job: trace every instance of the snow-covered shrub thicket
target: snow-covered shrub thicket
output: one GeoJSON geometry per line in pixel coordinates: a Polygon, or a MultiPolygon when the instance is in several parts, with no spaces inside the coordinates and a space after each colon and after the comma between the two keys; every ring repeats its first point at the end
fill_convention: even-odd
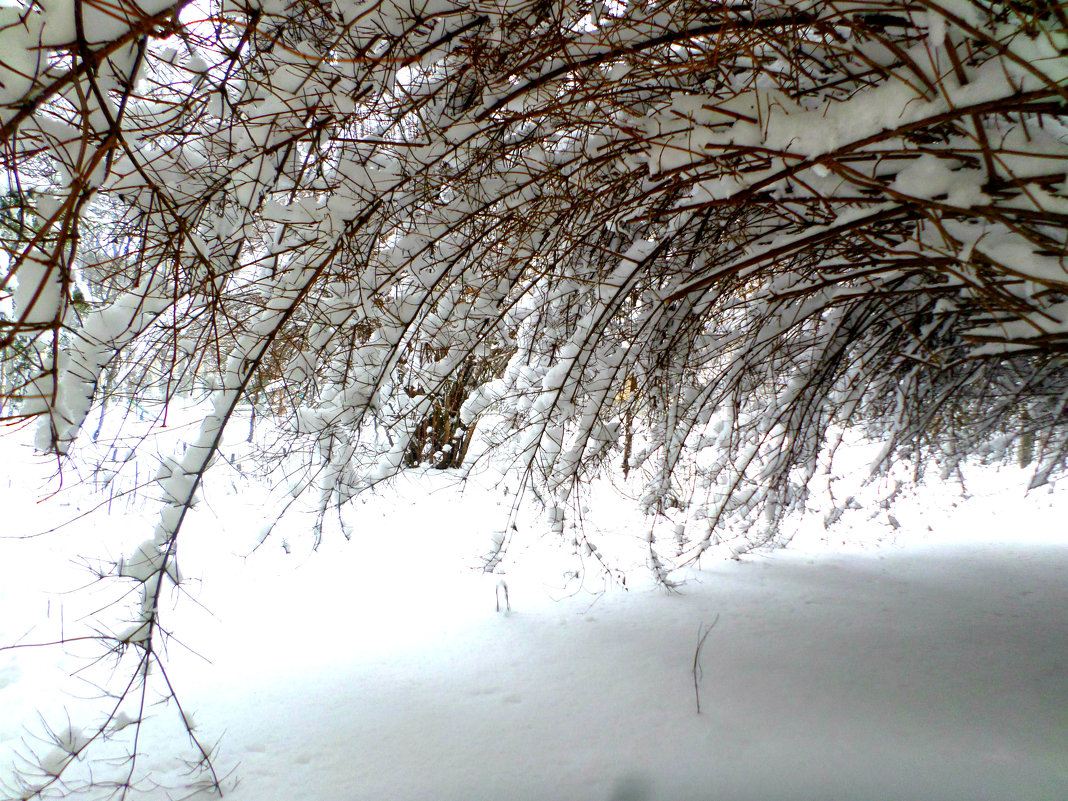
{"type": "Polygon", "coordinates": [[[115,644],[154,661],[159,588],[178,579],[175,551],[183,521],[235,409],[252,402],[290,433],[277,452],[308,454],[306,491],[317,495],[321,514],[416,460],[455,464],[438,449],[464,448],[481,415],[494,414],[494,441],[560,522],[584,476],[604,467],[644,476],[646,508],[688,505],[679,559],[695,559],[741,520],[751,544],[772,538],[784,516],[803,507],[808,485],[847,427],[860,426],[886,442],[885,461],[904,454],[950,467],[967,455],[1003,457],[1022,441],[1040,483],[1063,467],[1066,449],[1068,306],[1065,240],[1068,229],[1068,12],[1064,3],[969,0],[771,2],[523,0],[116,0],[17,1],[0,7],[0,144],[5,170],[0,227],[0,336],[4,419],[38,418],[38,447],[76,459],[88,412],[111,396],[164,403],[195,386],[212,392],[199,433],[157,476],[165,502],[155,532],[119,572],[142,583],[140,615],[115,644]]]}

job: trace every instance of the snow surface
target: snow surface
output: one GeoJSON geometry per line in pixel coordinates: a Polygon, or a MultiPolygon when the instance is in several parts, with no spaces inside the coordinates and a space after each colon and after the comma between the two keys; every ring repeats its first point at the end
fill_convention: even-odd
{"type": "MultiPolygon", "coordinates": [[[[655,589],[640,565],[648,521],[625,503],[592,497],[586,531],[613,565],[629,566],[626,590],[588,569],[584,585],[563,575],[576,562],[545,520],[531,516],[515,535],[505,565],[511,612],[495,612],[500,577],[474,571],[512,501],[507,481],[488,473],[461,488],[442,472],[411,473],[355,506],[345,521],[353,539],[327,535],[316,554],[299,516],[253,552],[265,496],[235,478],[209,481],[179,544],[187,597],[165,618],[180,641],[212,663],[171,641],[170,674],[198,734],[219,747],[216,764],[233,801],[498,800],[650,801],[1050,799],[1068,799],[1068,551],[1064,536],[1065,491],[1021,492],[1027,477],[1015,469],[974,468],[966,501],[952,484],[933,481],[889,512],[850,511],[829,532],[815,519],[802,527],[790,549],[706,564],[683,573],[680,593],[655,589]],[[701,714],[696,712],[693,663],[700,631],[715,622],[699,656],[701,714]]],[[[26,540],[0,539],[0,644],[78,632],[104,592],[98,584],[68,595],[58,591],[89,583],[91,575],[70,560],[78,553],[119,561],[133,553],[154,524],[152,503],[118,497],[109,516],[86,518],[53,535],[26,540]]],[[[0,650],[0,779],[39,729],[37,709],[54,729],[76,740],[81,722],[86,687],[65,677],[83,662],[50,649],[0,650]]],[[[46,470],[9,438],[0,442],[4,537],[41,530],[104,499],[81,488],[37,504],[46,470]]],[[[140,747],[159,787],[144,783],[143,799],[183,798],[189,744],[173,707],[150,710],[140,747]]]]}

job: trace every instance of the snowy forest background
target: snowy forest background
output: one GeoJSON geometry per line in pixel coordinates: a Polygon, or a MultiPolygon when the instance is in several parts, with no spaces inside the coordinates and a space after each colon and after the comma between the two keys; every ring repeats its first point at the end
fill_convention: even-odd
{"type": "MultiPolygon", "coordinates": [[[[64,772],[140,717],[123,705],[156,692],[177,700],[167,673],[165,596],[183,582],[179,548],[211,477],[236,471],[265,488],[259,544],[297,513],[315,548],[328,536],[353,536],[344,511],[408,470],[466,477],[491,464],[510,491],[485,536],[483,571],[500,571],[515,535],[534,517],[573,552],[575,568],[620,584],[629,578],[588,535],[589,489],[603,477],[637,502],[645,567],[665,589],[701,560],[787,543],[818,486],[832,492],[820,519],[829,526],[860,504],[852,492],[834,493],[835,456],[852,444],[876,443],[863,472],[894,479],[881,505],[928,472],[960,478],[967,463],[1020,463],[1033,490],[1062,474],[1068,454],[1068,270],[1068,5],[1048,0],[713,2],[706,0],[292,0],[135,3],[131,0],[9,0],[0,5],[0,421],[53,458],[57,485],[92,487],[104,516],[125,495],[152,498],[158,512],[126,553],[94,569],[135,601],[105,606],[91,640],[115,660],[102,717],[77,734],[56,729],[53,749],[13,798],[64,791],[64,772]]],[[[125,797],[138,777],[135,741],[123,780],[109,786],[125,797]]],[[[212,786],[211,748],[188,726],[212,786]]]]}

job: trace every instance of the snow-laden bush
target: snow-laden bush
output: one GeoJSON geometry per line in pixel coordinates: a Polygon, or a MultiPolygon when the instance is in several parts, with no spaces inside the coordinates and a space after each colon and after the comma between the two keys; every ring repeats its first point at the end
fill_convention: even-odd
{"type": "MultiPolygon", "coordinates": [[[[159,588],[181,578],[174,559],[183,522],[236,410],[250,403],[288,432],[263,457],[307,455],[299,491],[316,495],[320,516],[413,462],[441,460],[492,412],[495,444],[559,523],[592,470],[619,470],[642,482],[647,510],[685,509],[677,560],[692,560],[738,529],[746,547],[775,538],[784,517],[803,508],[809,485],[850,425],[887,442],[876,468],[903,454],[950,469],[969,454],[1002,459],[1021,441],[1039,484],[1064,467],[1066,425],[1068,84],[1066,5],[965,0],[719,3],[700,0],[601,3],[566,0],[225,0],[221,2],[15,2],[0,9],[0,146],[6,171],[0,229],[0,333],[3,416],[39,419],[38,447],[75,460],[90,410],[116,397],[148,407],[200,389],[211,393],[198,435],[156,477],[164,503],[155,530],[117,573],[141,583],[140,611],[114,645],[141,655],[140,671],[157,660],[159,588]]],[[[650,561],[666,582],[670,565],[651,535],[650,561]]]]}

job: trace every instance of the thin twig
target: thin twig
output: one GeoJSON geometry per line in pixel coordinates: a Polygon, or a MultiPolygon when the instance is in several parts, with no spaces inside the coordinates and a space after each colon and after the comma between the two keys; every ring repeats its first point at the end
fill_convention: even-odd
{"type": "Polygon", "coordinates": [[[717,613],[711,624],[699,626],[698,636],[698,642],[695,650],[692,669],[693,675],[697,714],[701,714],[701,705],[699,687],[699,683],[704,674],[700,664],[700,655],[708,636],[719,620],[719,614],[717,613]]]}

